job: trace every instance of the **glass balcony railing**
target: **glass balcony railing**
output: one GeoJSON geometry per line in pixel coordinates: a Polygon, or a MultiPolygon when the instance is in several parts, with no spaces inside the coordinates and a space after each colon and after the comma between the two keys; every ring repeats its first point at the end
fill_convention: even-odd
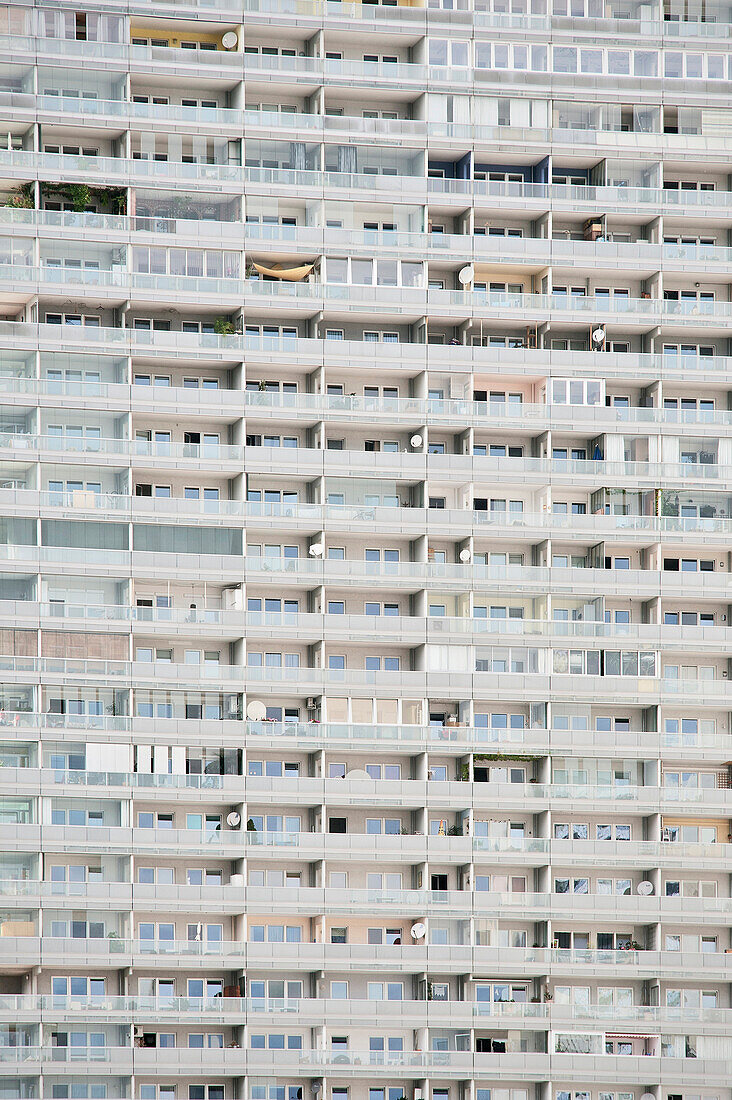
{"type": "MultiPolygon", "coordinates": [[[[418,973],[427,969],[429,946],[421,943],[404,946],[340,945],[328,943],[258,943],[234,941],[208,942],[114,939],[57,939],[45,937],[7,937],[7,947],[23,965],[31,964],[42,955],[49,964],[57,965],[65,958],[76,961],[77,965],[145,965],[145,961],[200,959],[218,960],[225,966],[262,968],[274,964],[282,968],[341,970],[346,967],[370,964],[399,972],[418,973]]],[[[694,972],[707,983],[715,974],[728,981],[732,966],[728,954],[721,952],[539,948],[525,948],[455,943],[443,957],[440,973],[458,973],[473,960],[480,965],[501,965],[518,973],[535,971],[540,974],[556,966],[569,965],[584,968],[600,967],[603,974],[628,977],[630,972],[653,973],[664,979],[694,972]]]]}
{"type": "MultiPolygon", "coordinates": [[[[297,1014],[308,1020],[329,1022],[341,1019],[354,1023],[370,1021],[374,1010],[372,1002],[352,997],[346,1001],[315,998],[251,998],[232,996],[210,998],[194,997],[113,996],[5,995],[0,996],[0,1013],[30,1016],[45,1014],[50,1019],[57,1012],[83,1013],[85,1019],[134,1015],[172,1020],[179,1016],[184,1024],[201,1016],[211,1022],[228,1019],[244,1022],[250,1014],[260,1023],[263,1015],[297,1014]]],[[[406,999],[400,1002],[381,1002],[378,1012],[387,1014],[390,1020],[425,1021],[427,1016],[464,1021],[475,1016],[477,1022],[486,1018],[543,1021],[552,1029],[573,1022],[622,1025],[643,1024],[652,1027],[696,1023],[730,1025],[732,1012],[726,1008],[656,1007],[633,1004],[622,1006],[598,1004],[568,1005],[522,1001],[488,1001],[452,1000],[443,1002],[406,999]]]]}
{"type": "Polygon", "coordinates": [[[732,809],[732,791],[726,788],[636,786],[629,784],[605,784],[469,782],[453,779],[440,781],[420,779],[382,780],[296,776],[284,779],[243,775],[140,773],[26,768],[4,768],[3,776],[25,789],[59,786],[121,787],[126,789],[223,791],[226,797],[253,802],[263,798],[269,803],[278,792],[297,798],[317,798],[320,803],[337,804],[344,796],[396,803],[402,800],[419,805],[438,806],[446,799],[457,804],[462,797],[481,810],[484,804],[497,800],[503,805],[541,802],[618,804],[645,813],[704,804],[726,814],[732,809]]]}
{"type": "Polygon", "coordinates": [[[0,280],[28,286],[60,283],[112,288],[178,293],[229,295],[271,300],[273,304],[290,301],[329,304],[348,302],[350,312],[362,305],[387,313],[416,311],[422,316],[432,307],[454,308],[471,314],[496,312],[502,317],[511,317],[514,311],[522,321],[549,321],[554,313],[560,316],[576,314],[598,323],[606,317],[648,318],[683,320],[703,327],[705,319],[717,324],[732,316],[732,303],[695,297],[675,300],[616,296],[503,293],[475,290],[427,290],[417,287],[374,286],[320,282],[263,282],[248,280],[148,274],[115,269],[74,269],[44,266],[37,268],[19,264],[1,264],[0,280]]]}
{"type": "MultiPolygon", "coordinates": [[[[429,345],[418,343],[384,343],[300,338],[296,336],[238,335],[226,336],[189,334],[178,331],[154,331],[124,328],[85,327],[73,325],[35,324],[0,321],[0,342],[13,349],[29,341],[45,350],[73,349],[75,353],[108,347],[123,354],[154,354],[169,355],[172,350],[182,349],[197,356],[229,359],[232,353],[246,352],[251,362],[256,362],[259,354],[268,363],[273,352],[297,354],[300,359],[310,357],[314,362],[342,364],[344,355],[368,368],[375,360],[401,362],[424,369],[429,357],[431,370],[457,363],[482,372],[490,362],[491,369],[529,364],[533,370],[549,372],[553,365],[562,377],[568,373],[589,371],[610,378],[632,367],[635,376],[653,379],[684,377],[690,373],[703,372],[716,379],[732,370],[730,357],[668,354],[600,353],[545,349],[429,345]]],[[[443,402],[437,401],[431,406],[438,410],[443,402]]]]}
{"type": "MultiPolygon", "coordinates": [[[[505,262],[506,255],[517,260],[541,260],[547,266],[565,267],[578,261],[601,264],[611,259],[632,264],[641,259],[658,267],[676,270],[674,264],[677,260],[686,274],[695,268],[701,271],[728,266],[732,260],[732,248],[710,245],[654,243],[646,241],[623,243],[600,239],[595,242],[545,238],[472,236],[464,234],[438,234],[401,230],[376,232],[305,225],[259,225],[237,221],[217,221],[145,216],[128,217],[84,212],[18,209],[13,207],[0,207],[0,224],[34,226],[41,234],[44,229],[59,226],[81,229],[105,229],[111,233],[150,232],[204,239],[210,244],[218,238],[230,248],[234,244],[251,249],[257,239],[265,243],[286,241],[311,253],[357,247],[388,247],[422,255],[444,257],[452,253],[469,252],[480,262],[505,262]]],[[[106,272],[86,272],[88,281],[98,278],[101,284],[106,272]]]]}
{"type": "MultiPolygon", "coordinates": [[[[732,426],[732,412],[722,409],[669,409],[641,406],[578,405],[477,401],[467,398],[424,399],[415,397],[381,398],[356,395],[327,395],[303,392],[287,393],[219,388],[213,389],[161,386],[153,389],[155,404],[172,409],[177,403],[196,412],[220,407],[232,416],[248,416],[257,421],[257,412],[270,420],[308,415],[326,419],[336,419],[342,414],[371,423],[374,415],[389,424],[404,424],[405,430],[425,425],[495,428],[526,423],[531,430],[553,429],[564,432],[613,432],[622,424],[655,426],[659,430],[681,424],[703,424],[721,428],[732,426]]],[[[105,397],[110,411],[118,405],[121,411],[127,411],[129,404],[146,406],[152,397],[150,387],[118,381],[59,381],[22,375],[0,376],[0,393],[22,394],[36,400],[42,396],[83,400],[89,397],[105,397]]],[[[655,361],[660,373],[672,357],[639,356],[652,371],[655,361]]],[[[709,357],[701,360],[710,369],[724,370],[725,359],[709,357]]],[[[679,367],[689,358],[691,371],[700,362],[697,356],[679,358],[679,367]]],[[[537,353],[545,359],[553,354],[548,351],[537,353]]],[[[312,341],[303,340],[300,345],[305,349],[312,341]]],[[[593,355],[589,353],[585,353],[588,367],[593,355]]]]}
{"type": "MultiPolygon", "coordinates": [[[[322,475],[334,477],[347,472],[353,477],[391,479],[406,494],[426,478],[438,478],[442,482],[456,482],[459,492],[467,482],[477,484],[501,474],[507,483],[516,478],[536,490],[551,482],[585,480],[588,489],[656,489],[662,482],[667,490],[686,488],[690,495],[710,487],[724,490],[732,478],[732,467],[715,463],[629,462],[549,458],[509,458],[492,456],[324,450],[302,447],[275,451],[279,473],[314,481],[322,475]]],[[[250,474],[270,471],[274,451],[268,447],[127,440],[82,435],[50,436],[9,433],[0,435],[0,451],[22,452],[28,459],[35,452],[69,456],[121,456],[144,470],[147,459],[193,460],[227,471],[227,466],[246,466],[250,474]]],[[[0,489],[0,501],[3,505],[104,511],[165,514],[187,512],[234,516],[255,515],[257,501],[233,500],[204,496],[144,496],[125,493],[76,490],[39,490],[18,487],[0,489]]],[[[727,496],[724,492],[719,499],[707,503],[703,495],[687,504],[696,511],[689,515],[584,517],[595,519],[726,519],[727,496]]],[[[474,523],[501,522],[509,526],[530,520],[531,512],[488,513],[479,509],[468,509],[459,526],[471,518],[474,523]]],[[[436,524],[440,521],[432,509],[428,518],[436,524]]],[[[541,513],[546,519],[561,513],[541,513]]],[[[401,507],[419,507],[402,503],[401,507]]]]}
{"type": "MultiPolygon", "coordinates": [[[[628,640],[660,649],[676,643],[688,648],[697,642],[724,646],[730,637],[730,627],[720,624],[679,627],[661,624],[529,619],[474,618],[467,615],[461,617],[400,615],[379,617],[378,630],[388,635],[402,637],[408,642],[431,635],[434,642],[451,635],[480,642],[485,635],[550,638],[562,644],[564,639],[598,639],[619,642],[628,640]]],[[[160,623],[197,628],[203,625],[218,625],[231,630],[241,626],[256,636],[257,628],[274,629],[285,636],[309,632],[343,635],[373,634],[374,616],[366,615],[295,612],[290,613],[226,611],[219,608],[153,608],[111,604],[61,603],[44,604],[31,601],[0,601],[0,611],[16,620],[46,618],[143,624],[160,623]]],[[[367,584],[374,576],[428,578],[428,566],[412,563],[414,568],[394,572],[362,569],[359,561],[350,570],[334,571],[333,581],[342,573],[367,584]]],[[[581,574],[589,587],[593,581],[605,591],[607,584],[606,570],[587,570],[581,574]]],[[[649,570],[646,578],[641,571],[640,585],[631,585],[634,591],[643,590],[643,580],[657,588],[657,573],[649,570]]],[[[487,566],[484,574],[476,576],[465,567],[463,573],[467,580],[479,581],[492,572],[487,566]]],[[[544,574],[548,585],[552,576],[561,577],[563,571],[537,570],[531,572],[544,574]]],[[[302,581],[322,571],[302,569],[302,581]]],[[[259,563],[270,576],[277,568],[267,570],[268,560],[263,558],[259,563]]],[[[516,566],[516,578],[530,571],[516,566]]],[[[315,564],[305,559],[302,566],[315,564]]],[[[322,572],[324,580],[329,571],[324,568],[322,572]]],[[[255,563],[250,572],[256,577],[255,563]]]]}
{"type": "MultiPolygon", "coordinates": [[[[728,744],[726,734],[698,732],[632,731],[625,733],[583,729],[553,729],[486,727],[463,724],[424,727],[417,725],[340,723],[313,720],[309,722],[247,721],[244,728],[241,720],[229,719],[215,722],[215,730],[228,729],[239,737],[243,728],[248,736],[269,739],[289,739],[314,745],[352,741],[379,746],[389,742],[421,749],[426,743],[449,751],[468,753],[474,748],[489,744],[508,757],[522,745],[536,752],[564,752],[579,745],[591,752],[615,746],[618,752],[628,749],[642,749],[651,755],[668,750],[671,756],[693,754],[701,749],[723,756],[728,744]]],[[[68,730],[99,729],[142,732],[160,729],[184,732],[194,729],[211,729],[211,721],[79,714],[53,714],[5,711],[0,713],[0,727],[39,731],[43,729],[68,730]]],[[[154,773],[138,779],[139,785],[162,786],[179,784],[216,788],[223,781],[216,775],[178,777],[154,773]]],[[[107,773],[86,772],[86,781],[91,785],[106,783],[107,773]]]]}
{"type": "MultiPolygon", "coordinates": [[[[726,1035],[700,1036],[700,1051],[686,1057],[695,1060],[686,1062],[683,1053],[659,1051],[654,1057],[625,1056],[617,1063],[618,1054],[609,1053],[601,1055],[579,1051],[548,1054],[540,1051],[521,1053],[506,1042],[503,1054],[465,1051],[417,1051],[381,1052],[348,1050],[344,1053],[322,1048],[306,1048],[294,1050],[241,1049],[238,1044],[216,1049],[175,1047],[154,1048],[110,1047],[16,1046],[0,1047],[0,1064],[31,1066],[35,1064],[46,1073],[53,1074],[55,1064],[74,1064],[92,1073],[95,1065],[113,1066],[120,1072],[143,1074],[162,1069],[168,1074],[234,1073],[265,1074],[271,1077],[284,1074],[304,1079],[316,1074],[358,1075],[384,1067],[392,1074],[458,1074],[462,1076],[488,1073],[495,1069],[527,1078],[532,1072],[547,1076],[554,1065],[560,1073],[614,1073],[616,1063],[628,1074],[657,1077],[661,1066],[673,1067],[680,1081],[698,1082],[706,1074],[705,1083],[716,1084],[725,1078],[729,1060],[718,1056],[717,1051],[727,1049],[726,1035]]],[[[604,1036],[598,1035],[598,1048],[604,1036]]],[[[532,1032],[534,1043],[540,1038],[532,1032]]]]}
{"type": "Polygon", "coordinates": [[[426,835],[415,833],[388,834],[299,832],[242,832],[238,829],[214,830],[149,829],[102,825],[84,827],[43,824],[0,824],[0,837],[9,851],[20,843],[22,850],[39,849],[42,831],[44,843],[89,849],[95,854],[135,853],[148,856],[153,852],[180,855],[211,855],[217,858],[235,856],[245,846],[252,849],[250,857],[267,856],[284,849],[304,859],[341,859],[356,858],[377,861],[397,852],[401,860],[430,859],[451,862],[471,861],[471,852],[510,862],[531,857],[531,865],[553,863],[563,867],[570,858],[586,866],[618,862],[623,869],[633,868],[643,871],[651,867],[680,868],[696,865],[717,869],[729,859],[730,844],[725,842],[552,840],[540,837],[508,836],[426,835]]]}
{"type": "MultiPolygon", "coordinates": [[[[235,184],[231,192],[240,194],[249,184],[262,183],[276,187],[296,187],[300,193],[312,187],[319,195],[324,187],[363,191],[371,196],[376,190],[416,196],[413,201],[425,202],[428,195],[452,194],[466,196],[521,199],[545,204],[567,202],[573,210],[587,203],[600,205],[604,212],[617,208],[620,212],[662,210],[667,206],[672,213],[682,207],[691,214],[694,207],[730,212],[732,193],[720,190],[683,190],[605,185],[589,186],[499,182],[426,177],[422,168],[411,175],[366,174],[274,168],[244,167],[237,165],[144,160],[38,152],[27,150],[1,150],[0,164],[22,175],[24,169],[29,177],[49,175],[51,179],[76,174],[101,186],[134,184],[138,181],[165,180],[186,181],[186,187],[210,188],[211,181],[235,184]]],[[[579,144],[607,147],[607,156],[618,156],[619,139],[640,138],[645,151],[652,152],[656,142],[659,157],[667,134],[631,134],[565,129],[540,130],[494,126],[485,132],[487,141],[533,145],[544,152],[550,143],[574,148],[579,144]]],[[[712,138],[699,135],[683,136],[678,139],[699,153],[712,146],[712,138]]],[[[436,136],[451,138],[453,124],[447,124],[436,136]]]]}

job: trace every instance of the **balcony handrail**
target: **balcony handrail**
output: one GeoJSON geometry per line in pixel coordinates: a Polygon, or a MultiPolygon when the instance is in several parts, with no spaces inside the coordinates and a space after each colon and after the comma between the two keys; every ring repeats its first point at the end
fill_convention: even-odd
{"type": "Polygon", "coordinates": [[[474,418],[477,426],[497,426],[504,422],[514,424],[527,421],[545,422],[557,428],[571,428],[579,424],[597,429],[628,423],[654,424],[660,427],[684,424],[703,424],[720,428],[732,425],[732,411],[720,409],[669,409],[652,406],[615,407],[602,404],[579,405],[534,402],[508,403],[499,399],[482,401],[466,397],[436,398],[399,397],[394,398],[297,392],[287,393],[242,389],[194,389],[178,386],[153,387],[124,381],[74,381],[32,377],[28,375],[0,376],[0,392],[80,398],[108,398],[111,404],[118,402],[165,403],[220,404],[235,413],[253,415],[258,410],[310,413],[321,416],[355,414],[405,417],[416,427],[423,422],[454,417],[462,425],[474,418]]]}
{"type": "Polygon", "coordinates": [[[732,357],[720,356],[621,353],[496,347],[450,346],[442,349],[438,346],[419,343],[376,343],[353,340],[325,342],[320,338],[289,336],[191,334],[173,330],[157,331],[121,328],[90,327],[9,321],[0,321],[0,340],[10,339],[14,348],[17,341],[29,340],[35,345],[48,340],[55,349],[67,342],[74,346],[108,344],[131,355],[140,348],[164,351],[170,348],[182,347],[198,355],[207,351],[226,354],[262,352],[268,358],[273,351],[297,351],[301,356],[312,355],[321,361],[331,355],[340,363],[345,355],[355,359],[363,355],[366,360],[391,358],[422,363],[429,356],[432,361],[444,354],[452,366],[469,367],[474,364],[476,371],[495,373],[496,366],[525,364],[528,359],[534,369],[546,368],[548,374],[555,365],[561,378],[575,370],[593,369],[607,376],[618,370],[627,371],[631,365],[636,373],[646,371],[660,376],[677,371],[684,376],[691,371],[704,371],[714,375],[732,370],[732,357]]]}
{"type": "MultiPolygon", "coordinates": [[[[725,208],[732,206],[732,193],[724,191],[691,191],[652,187],[601,185],[576,186],[535,183],[505,183],[488,181],[427,178],[425,173],[397,176],[279,168],[244,167],[236,165],[159,161],[37,152],[26,150],[0,150],[0,165],[20,171],[52,173],[54,177],[78,174],[118,180],[123,184],[136,178],[178,178],[205,185],[211,179],[238,185],[241,192],[249,184],[262,183],[300,187],[360,189],[373,193],[374,189],[413,193],[418,186],[426,193],[506,197],[560,201],[564,199],[573,204],[591,202],[604,205],[622,204],[624,210],[634,203],[653,210],[666,204],[675,208],[694,206],[725,208]]],[[[574,146],[578,143],[601,147],[603,133],[618,133],[586,130],[486,127],[486,137],[493,141],[538,142],[543,149],[552,142],[574,146]]],[[[654,140],[660,143],[667,134],[636,134],[644,149],[654,140]]],[[[436,134],[451,138],[454,124],[446,124],[436,134]]],[[[709,139],[697,134],[701,143],[709,139]]]]}
{"type": "MultiPolygon", "coordinates": [[[[373,794],[374,798],[415,797],[431,802],[463,795],[481,811],[483,799],[495,798],[507,803],[513,800],[544,801],[602,802],[670,804],[711,803],[723,810],[732,799],[732,788],[680,787],[610,783],[527,782],[513,783],[506,780],[473,781],[453,779],[439,781],[424,779],[381,780],[319,777],[257,777],[244,774],[180,774],[24,767],[3,767],[3,780],[21,786],[51,787],[55,785],[119,787],[133,789],[168,789],[225,790],[244,799],[247,790],[251,800],[266,793],[306,791],[320,794],[325,801],[332,803],[334,796],[358,793],[373,794]]],[[[511,765],[510,753],[505,760],[511,765]]]]}
{"type": "MultiPolygon", "coordinates": [[[[554,639],[604,639],[619,641],[627,639],[654,644],[658,648],[674,643],[685,648],[693,641],[726,643],[732,628],[719,624],[688,626],[680,633],[678,627],[657,623],[616,623],[599,620],[513,619],[418,615],[400,614],[395,616],[379,617],[378,630],[405,635],[409,639],[413,634],[468,635],[476,641],[487,634],[554,639]]],[[[325,612],[258,612],[223,609],[219,607],[173,608],[136,607],[123,604],[95,604],[64,602],[44,603],[31,600],[0,600],[0,611],[14,619],[35,618],[54,618],[184,625],[241,625],[249,628],[274,627],[282,630],[373,631],[375,616],[363,614],[336,615],[325,612]]],[[[361,563],[357,561],[353,573],[358,577],[361,563]]],[[[378,575],[377,571],[364,571],[363,576],[378,575]]],[[[403,574],[419,577],[418,570],[403,574]]],[[[517,566],[517,578],[523,570],[517,566]]]]}

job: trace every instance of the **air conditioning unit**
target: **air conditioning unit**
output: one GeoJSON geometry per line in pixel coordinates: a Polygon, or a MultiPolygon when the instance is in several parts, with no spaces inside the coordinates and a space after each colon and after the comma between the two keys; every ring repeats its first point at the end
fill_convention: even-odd
{"type": "Polygon", "coordinates": [[[316,709],[316,700],[312,697],[308,697],[306,706],[308,710],[312,710],[316,709]]]}

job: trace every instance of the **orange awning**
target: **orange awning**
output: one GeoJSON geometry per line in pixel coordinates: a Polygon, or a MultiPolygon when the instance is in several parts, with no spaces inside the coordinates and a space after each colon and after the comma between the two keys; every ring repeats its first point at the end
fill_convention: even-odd
{"type": "Polygon", "coordinates": [[[253,265],[256,271],[260,274],[287,281],[300,281],[307,277],[313,269],[315,265],[311,264],[289,268],[285,268],[278,264],[272,267],[268,267],[255,262],[253,265]]]}

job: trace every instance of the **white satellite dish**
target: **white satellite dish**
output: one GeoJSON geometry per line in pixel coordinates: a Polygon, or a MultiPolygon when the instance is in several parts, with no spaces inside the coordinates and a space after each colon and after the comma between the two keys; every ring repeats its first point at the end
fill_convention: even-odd
{"type": "Polygon", "coordinates": [[[410,932],[411,937],[416,940],[422,939],[426,934],[426,924],[419,922],[413,925],[410,932]]]}
{"type": "Polygon", "coordinates": [[[421,435],[416,434],[411,437],[410,441],[410,445],[415,448],[421,447],[423,441],[421,435]]]}
{"type": "Polygon", "coordinates": [[[266,715],[266,707],[261,701],[253,700],[248,704],[246,714],[248,719],[252,721],[260,721],[264,719],[266,715]]]}
{"type": "Polygon", "coordinates": [[[236,32],[232,31],[228,31],[222,36],[221,43],[225,50],[231,50],[236,47],[238,41],[236,32]]]}
{"type": "Polygon", "coordinates": [[[639,883],[637,887],[637,893],[642,896],[649,896],[653,894],[654,890],[653,883],[647,880],[644,880],[639,883]]]}
{"type": "Polygon", "coordinates": [[[474,278],[474,267],[470,264],[463,267],[458,273],[458,281],[464,286],[473,282],[474,278]]]}
{"type": "Polygon", "coordinates": [[[364,769],[354,769],[347,772],[345,778],[351,780],[371,780],[372,777],[364,769]]]}
{"type": "Polygon", "coordinates": [[[604,341],[605,337],[605,330],[601,327],[596,327],[592,332],[592,341],[596,344],[600,344],[604,341]]]}
{"type": "Polygon", "coordinates": [[[471,551],[467,548],[463,548],[460,552],[459,556],[461,562],[466,563],[471,560],[471,551]]]}
{"type": "Polygon", "coordinates": [[[308,552],[310,557],[320,557],[323,553],[323,547],[322,543],[313,543],[309,548],[308,552]]]}
{"type": "Polygon", "coordinates": [[[654,1094],[646,1092],[647,1093],[642,1094],[640,1100],[656,1100],[656,1098],[654,1094]]]}
{"type": "Polygon", "coordinates": [[[231,811],[227,816],[226,820],[227,824],[231,828],[238,828],[241,822],[241,818],[240,814],[236,811],[231,811]]]}

